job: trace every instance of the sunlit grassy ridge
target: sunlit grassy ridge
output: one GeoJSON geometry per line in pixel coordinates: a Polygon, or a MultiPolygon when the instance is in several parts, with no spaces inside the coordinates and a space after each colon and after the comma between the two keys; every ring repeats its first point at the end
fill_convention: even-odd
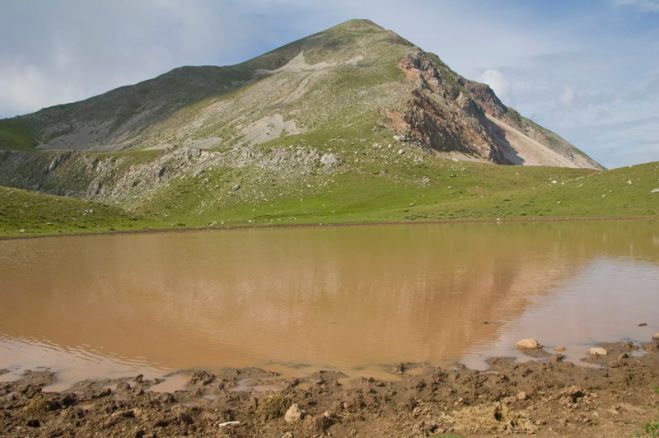
{"type": "Polygon", "coordinates": [[[231,67],[181,67],[153,79],[72,104],[60,105],[13,119],[0,120],[0,184],[71,198],[53,198],[22,191],[4,191],[0,211],[3,234],[124,229],[213,226],[528,218],[534,217],[656,216],[659,203],[657,163],[604,172],[560,167],[497,166],[484,161],[525,164],[570,165],[599,168],[569,143],[502,104],[486,85],[472,82],[453,71],[435,55],[426,53],[392,32],[364,20],[352,20],[231,67]],[[546,158],[534,161],[533,155],[502,160],[500,155],[514,151],[502,142],[504,131],[491,118],[518,134],[509,139],[530,138],[518,144],[520,152],[538,142],[535,152],[546,158]],[[557,160],[552,151],[569,161],[557,160]]]}
{"type": "Polygon", "coordinates": [[[178,181],[142,206],[147,215],[186,225],[233,224],[333,223],[462,219],[497,219],[544,217],[592,217],[655,216],[659,214],[659,194],[650,192],[659,184],[657,162],[608,172],[554,168],[517,168],[441,160],[435,163],[383,171],[376,167],[358,172],[339,173],[327,180],[321,175],[310,175],[298,181],[298,189],[282,192],[276,173],[251,173],[247,170],[242,171],[219,169],[199,177],[178,181]],[[258,177],[263,183],[256,197],[246,202],[230,190],[236,180],[250,188],[248,180],[258,177]]]}
{"type": "Polygon", "coordinates": [[[140,221],[138,217],[127,213],[119,209],[101,204],[75,199],[32,192],[19,189],[0,187],[0,235],[17,235],[96,232],[107,231],[114,229],[132,229],[145,226],[145,222],[140,221]]]}
{"type": "Polygon", "coordinates": [[[372,223],[391,221],[407,221],[411,222],[440,220],[549,218],[556,217],[659,217],[659,193],[651,193],[659,184],[659,163],[655,162],[603,172],[562,168],[501,166],[445,160],[432,160],[398,167],[390,166],[387,171],[374,165],[328,175],[319,170],[298,178],[292,184],[277,172],[251,169],[217,169],[177,180],[164,187],[154,196],[133,205],[130,211],[91,202],[0,187],[0,235],[40,233],[103,231],[113,229],[127,229],[254,225],[372,223]]]}

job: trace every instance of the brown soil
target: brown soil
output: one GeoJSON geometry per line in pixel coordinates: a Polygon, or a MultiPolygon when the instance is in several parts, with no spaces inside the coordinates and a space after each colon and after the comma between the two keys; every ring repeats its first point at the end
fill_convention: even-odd
{"type": "Polygon", "coordinates": [[[51,372],[30,372],[16,382],[0,383],[0,436],[221,436],[240,437],[263,436],[286,437],[329,436],[484,436],[510,434],[545,436],[642,436],[645,423],[659,418],[659,341],[640,345],[620,343],[602,345],[608,350],[607,356],[584,359],[593,367],[578,366],[564,361],[559,354],[536,354],[536,360],[520,364],[505,358],[492,359],[490,370],[482,372],[461,368],[449,370],[415,364],[401,364],[394,368],[399,380],[349,379],[337,372],[319,372],[303,379],[289,379],[258,369],[229,369],[213,374],[203,370],[190,373],[185,389],[171,393],[150,390],[158,381],[140,377],[79,383],[63,393],[44,392],[43,388],[56,378],[51,372]],[[300,418],[287,423],[284,415],[294,403],[299,407],[300,418]]]}

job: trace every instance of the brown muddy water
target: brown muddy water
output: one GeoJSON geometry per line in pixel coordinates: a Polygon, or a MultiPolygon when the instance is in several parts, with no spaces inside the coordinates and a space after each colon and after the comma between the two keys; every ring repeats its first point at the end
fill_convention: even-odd
{"type": "Polygon", "coordinates": [[[10,370],[0,379],[12,379],[27,369],[51,368],[59,373],[58,390],[84,379],[137,374],[163,375],[179,369],[258,366],[292,375],[309,373],[320,368],[341,370],[349,375],[386,376],[395,362],[426,362],[447,366],[459,362],[482,369],[486,357],[518,355],[513,346],[520,337],[536,337],[548,348],[565,344],[569,358],[577,362],[591,344],[622,339],[647,340],[659,329],[659,221],[600,221],[594,222],[404,225],[267,229],[67,237],[0,241],[0,368],[10,370]]]}

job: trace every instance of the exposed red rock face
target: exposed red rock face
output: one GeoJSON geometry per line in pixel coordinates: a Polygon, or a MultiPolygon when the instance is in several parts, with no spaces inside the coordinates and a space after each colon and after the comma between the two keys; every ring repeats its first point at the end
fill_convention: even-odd
{"type": "Polygon", "coordinates": [[[426,53],[418,51],[408,54],[400,63],[400,67],[405,71],[407,79],[415,81],[415,86],[412,91],[404,115],[406,126],[405,132],[401,132],[407,139],[441,152],[458,152],[468,156],[497,163],[510,164],[499,149],[505,146],[505,136],[501,135],[498,128],[486,118],[483,110],[464,86],[465,82],[462,78],[457,82],[443,77],[440,67],[436,66],[426,53]]]}
{"type": "Polygon", "coordinates": [[[442,153],[456,154],[462,157],[501,164],[522,164],[601,168],[598,164],[583,154],[562,138],[529,120],[522,117],[514,110],[505,106],[488,85],[465,79],[453,71],[434,55],[415,49],[404,57],[399,64],[412,88],[406,107],[403,111],[403,124],[390,118],[390,128],[407,140],[442,153]]]}

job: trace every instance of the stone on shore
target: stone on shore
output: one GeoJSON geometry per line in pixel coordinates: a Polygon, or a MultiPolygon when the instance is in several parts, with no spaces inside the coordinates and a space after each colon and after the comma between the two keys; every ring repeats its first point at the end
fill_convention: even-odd
{"type": "Polygon", "coordinates": [[[524,350],[534,350],[539,349],[542,347],[538,340],[533,338],[527,338],[525,339],[521,339],[516,342],[515,346],[517,349],[524,350]]]}
{"type": "Polygon", "coordinates": [[[604,356],[608,353],[606,349],[602,347],[593,347],[588,350],[588,351],[591,356],[604,356]]]}
{"type": "Polygon", "coordinates": [[[284,417],[286,422],[289,423],[295,422],[300,420],[302,416],[302,412],[299,408],[299,406],[295,403],[290,406],[286,412],[284,417]]]}

